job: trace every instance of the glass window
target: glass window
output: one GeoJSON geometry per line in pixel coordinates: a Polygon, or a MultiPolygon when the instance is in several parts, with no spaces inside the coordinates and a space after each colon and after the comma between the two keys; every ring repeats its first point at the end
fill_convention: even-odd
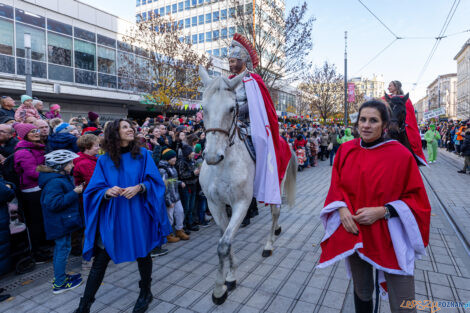
{"type": "Polygon", "coordinates": [[[97,34],[97,43],[108,46],[114,48],[116,47],[116,40],[108,37],[97,34]]]}
{"type": "Polygon", "coordinates": [[[197,44],[198,37],[195,33],[193,36],[192,34],[192,44],[197,44]]]}
{"type": "Polygon", "coordinates": [[[134,63],[134,54],[125,53],[121,52],[118,52],[118,75],[121,76],[131,76],[132,74],[132,67],[134,63]]]}
{"type": "MultiPolygon", "coordinates": [[[[32,61],[32,75],[33,77],[42,78],[47,78],[46,63],[42,62],[40,62],[32,61]]],[[[17,74],[20,75],[25,75],[25,59],[19,58],[17,58],[17,74]]]]}
{"type": "Polygon", "coordinates": [[[199,36],[199,43],[204,43],[204,33],[200,33],[199,36]]]}
{"type": "Polygon", "coordinates": [[[139,55],[143,56],[148,57],[149,53],[144,49],[137,47],[135,47],[135,52],[138,56],[139,55]]]}
{"type": "Polygon", "coordinates": [[[233,7],[229,8],[229,17],[233,18],[234,16],[235,18],[235,9],[236,8],[233,7]]]}
{"type": "Polygon", "coordinates": [[[151,10],[147,12],[148,19],[152,19],[153,15],[153,13],[151,10]]]}
{"type": "Polygon", "coordinates": [[[213,51],[213,55],[216,56],[220,56],[220,53],[219,49],[214,49],[213,51]]]}
{"type": "Polygon", "coordinates": [[[190,0],[185,0],[185,10],[190,10],[190,0]]]}
{"type": "Polygon", "coordinates": [[[0,55],[0,72],[14,74],[15,72],[15,61],[14,57],[12,57],[4,55],[0,55]]]}
{"type": "Polygon", "coordinates": [[[211,42],[212,40],[212,32],[206,32],[206,37],[205,35],[206,39],[206,42],[211,42]]]}
{"type": "Polygon", "coordinates": [[[143,21],[147,20],[147,13],[146,12],[142,12],[141,14],[142,18],[143,21]]]}
{"type": "Polygon", "coordinates": [[[97,41],[96,40],[95,37],[95,33],[90,32],[77,27],[74,27],[74,37],[75,37],[93,42],[97,41]]]}
{"type": "Polygon", "coordinates": [[[146,4],[146,0],[141,0],[143,6],[144,5],[146,4]]]}
{"type": "Polygon", "coordinates": [[[142,15],[138,14],[136,16],[136,22],[139,23],[141,22],[141,16],[142,15]]]}
{"type": "Polygon", "coordinates": [[[52,64],[48,64],[48,71],[49,79],[54,80],[64,81],[73,82],[74,75],[73,73],[73,69],[70,67],[66,67],[52,64]]]}
{"type": "Polygon", "coordinates": [[[136,57],[135,61],[136,69],[136,77],[139,79],[145,80],[149,78],[150,70],[150,63],[148,59],[140,57],[136,57]]]}
{"type": "Polygon", "coordinates": [[[68,66],[72,65],[72,37],[63,36],[50,32],[48,34],[48,59],[50,63],[68,66]]]}
{"type": "Polygon", "coordinates": [[[0,18],[0,53],[3,54],[9,55],[13,55],[13,47],[14,43],[13,30],[13,22],[3,19],[0,18]]]}
{"type": "Polygon", "coordinates": [[[160,16],[159,15],[158,9],[154,9],[153,13],[155,17],[156,16],[160,16]]]}
{"type": "Polygon", "coordinates": [[[195,16],[193,17],[192,18],[192,26],[197,26],[197,17],[195,16]]]}
{"type": "Polygon", "coordinates": [[[177,13],[177,4],[176,3],[172,5],[172,13],[177,13]]]}
{"type": "Polygon", "coordinates": [[[98,71],[104,73],[111,74],[115,74],[116,72],[116,51],[113,49],[106,48],[104,47],[98,46],[97,50],[98,54],[98,71]]]}
{"type": "Polygon", "coordinates": [[[192,6],[196,6],[197,4],[197,0],[192,0],[191,2],[192,6]]]}
{"type": "Polygon", "coordinates": [[[152,3],[152,0],[147,0],[148,5],[149,4],[152,3]]]}
{"type": "Polygon", "coordinates": [[[227,28],[222,28],[221,31],[221,39],[227,39],[227,28]]]}
{"type": "Polygon", "coordinates": [[[222,48],[221,51],[221,55],[222,57],[226,57],[227,56],[227,52],[228,52],[227,48],[222,48]]]}
{"type": "Polygon", "coordinates": [[[165,14],[165,9],[166,8],[162,7],[160,9],[160,16],[166,15],[165,14]]]}
{"type": "Polygon", "coordinates": [[[210,55],[212,54],[212,50],[207,50],[206,53],[210,55]]]}
{"type": "Polygon", "coordinates": [[[129,52],[133,52],[132,46],[130,44],[120,41],[118,41],[117,44],[118,49],[120,50],[129,52]]]}
{"type": "Polygon", "coordinates": [[[140,6],[141,5],[141,1],[140,0],[136,0],[136,6],[140,6]]]}
{"type": "Polygon", "coordinates": [[[223,9],[222,11],[221,9],[221,20],[226,20],[227,18],[227,9],[223,9]]]}
{"type": "Polygon", "coordinates": [[[31,27],[18,23],[17,22],[16,29],[16,50],[17,56],[21,57],[25,57],[24,42],[24,33],[31,33],[31,54],[32,60],[42,61],[46,61],[45,55],[46,51],[45,42],[45,32],[36,28],[31,27]]]}
{"type": "Polygon", "coordinates": [[[211,23],[212,21],[212,14],[211,13],[207,13],[206,16],[206,23],[211,23]]]}
{"type": "Polygon", "coordinates": [[[179,20],[178,23],[178,29],[183,29],[184,27],[184,20],[179,20]]]}
{"type": "Polygon", "coordinates": [[[72,36],[72,26],[64,23],[53,20],[48,18],[47,21],[47,26],[48,30],[50,30],[72,36]]]}
{"type": "Polygon", "coordinates": [[[27,24],[33,25],[38,27],[45,28],[45,18],[41,16],[27,12],[23,11],[25,10],[15,9],[16,15],[16,20],[27,24]]]}
{"type": "Polygon", "coordinates": [[[172,6],[168,5],[166,7],[166,13],[167,15],[171,13],[171,7],[172,6]]]}
{"type": "Polygon", "coordinates": [[[199,15],[198,19],[199,21],[199,25],[203,25],[204,23],[204,15],[199,15]]]}
{"type": "Polygon", "coordinates": [[[76,69],[75,72],[75,82],[79,84],[94,85],[96,86],[96,72],[81,70],[76,69]]]}
{"type": "Polygon", "coordinates": [[[213,41],[217,41],[219,38],[219,30],[215,30],[214,32],[213,30],[213,41]]]}
{"type": "Polygon", "coordinates": [[[200,4],[200,5],[204,3],[204,0],[198,0],[198,4],[200,4]]]}
{"type": "Polygon", "coordinates": [[[191,23],[190,18],[186,18],[185,21],[185,28],[189,28],[191,25],[191,23]]]}
{"type": "MultiPolygon", "coordinates": [[[[74,51],[75,59],[75,67],[88,70],[95,71],[96,69],[95,64],[96,48],[95,44],[90,43],[83,41],[75,39],[75,53],[74,51]]],[[[77,76],[77,72],[76,74],[75,76],[77,76]]],[[[96,84],[96,78],[95,81],[96,84]]]]}
{"type": "Polygon", "coordinates": [[[210,0],[204,0],[207,2],[205,3],[210,3],[212,1],[210,0]]]}
{"type": "Polygon", "coordinates": [[[13,19],[13,8],[14,7],[3,4],[0,3],[0,16],[8,18],[13,19]]]}
{"type": "Polygon", "coordinates": [[[189,36],[185,36],[185,41],[188,45],[190,42],[190,36],[188,35],[189,36]]]}
{"type": "Polygon", "coordinates": [[[218,12],[213,12],[213,22],[215,22],[219,21],[219,12],[217,11],[218,12]]]}
{"type": "Polygon", "coordinates": [[[229,37],[233,37],[233,36],[235,33],[235,27],[230,27],[229,30],[229,37]]]}
{"type": "Polygon", "coordinates": [[[178,3],[178,12],[179,12],[183,11],[184,7],[184,1],[183,3],[182,1],[178,3]]]}
{"type": "Polygon", "coordinates": [[[112,75],[108,75],[100,73],[98,73],[98,86],[108,88],[116,88],[117,86],[117,77],[112,75]]]}
{"type": "Polygon", "coordinates": [[[125,90],[133,90],[133,86],[134,82],[132,79],[122,77],[118,77],[118,89],[125,90]]]}

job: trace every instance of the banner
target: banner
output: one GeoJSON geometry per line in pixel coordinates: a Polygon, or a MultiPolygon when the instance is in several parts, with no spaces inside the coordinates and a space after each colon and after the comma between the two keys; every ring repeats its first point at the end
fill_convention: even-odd
{"type": "Polygon", "coordinates": [[[441,107],[430,111],[424,112],[423,117],[424,120],[427,120],[433,118],[438,117],[441,115],[447,114],[446,113],[445,107],[441,107]]]}
{"type": "Polygon", "coordinates": [[[348,103],[356,102],[355,101],[355,84],[353,83],[348,83],[347,85],[348,103]]]}
{"type": "Polygon", "coordinates": [[[357,121],[358,116],[358,112],[350,114],[349,113],[349,117],[351,121],[351,123],[356,123],[357,121]]]}

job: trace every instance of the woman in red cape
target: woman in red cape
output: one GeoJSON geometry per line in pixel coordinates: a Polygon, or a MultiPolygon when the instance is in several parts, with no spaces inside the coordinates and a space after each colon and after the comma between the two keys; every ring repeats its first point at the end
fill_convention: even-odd
{"type": "Polygon", "coordinates": [[[372,312],[373,274],[373,268],[378,269],[378,281],[387,281],[380,286],[388,290],[391,312],[401,312],[407,309],[399,307],[403,300],[414,300],[414,260],[425,254],[425,247],[429,244],[430,206],[422,179],[415,160],[411,153],[397,141],[384,139],[383,135],[389,121],[388,111],[383,101],[373,100],[361,104],[357,125],[361,138],[341,144],[334,161],[330,188],[320,217],[326,230],[321,245],[322,251],[318,267],[323,268],[345,258],[348,271],[354,282],[356,312],[372,312]]]}

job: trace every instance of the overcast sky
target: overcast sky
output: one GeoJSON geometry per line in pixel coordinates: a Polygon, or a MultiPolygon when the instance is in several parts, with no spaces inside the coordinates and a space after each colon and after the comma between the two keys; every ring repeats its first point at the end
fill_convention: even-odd
{"type": "MultiPolygon", "coordinates": [[[[398,37],[432,37],[428,39],[401,39],[396,41],[371,63],[363,68],[372,58],[393,41],[395,37],[357,0],[308,0],[309,14],[315,17],[313,36],[314,47],[310,55],[311,60],[316,64],[320,65],[326,60],[335,64],[341,73],[344,69],[344,31],[348,30],[348,77],[363,75],[370,78],[373,74],[383,75],[386,85],[392,80],[399,80],[403,82],[405,92],[410,92],[414,103],[425,94],[426,86],[439,75],[456,72],[456,63],[453,59],[465,42],[470,36],[470,32],[462,32],[470,29],[470,0],[456,0],[459,4],[445,32],[449,37],[442,39],[434,55],[418,82],[419,76],[435,42],[435,38],[440,32],[455,0],[360,0],[398,37]],[[415,82],[419,83],[413,91],[415,82]]],[[[135,20],[135,0],[80,0],[131,21],[135,20]]],[[[304,1],[298,0],[286,0],[288,9],[304,1]]]]}

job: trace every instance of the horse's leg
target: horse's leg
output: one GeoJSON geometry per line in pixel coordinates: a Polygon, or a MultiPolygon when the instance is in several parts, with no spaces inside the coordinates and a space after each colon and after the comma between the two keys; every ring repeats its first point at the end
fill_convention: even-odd
{"type": "Polygon", "coordinates": [[[268,257],[272,255],[273,250],[273,246],[275,235],[279,235],[281,231],[281,227],[278,227],[278,221],[280,214],[280,205],[273,205],[273,204],[269,206],[271,207],[272,221],[271,230],[269,234],[268,239],[263,251],[262,256],[264,257],[268,257]]]}
{"type": "Polygon", "coordinates": [[[229,271],[226,278],[225,284],[227,287],[228,291],[233,291],[236,287],[236,272],[237,266],[235,257],[233,251],[233,247],[230,248],[229,257],[229,271]]]}

